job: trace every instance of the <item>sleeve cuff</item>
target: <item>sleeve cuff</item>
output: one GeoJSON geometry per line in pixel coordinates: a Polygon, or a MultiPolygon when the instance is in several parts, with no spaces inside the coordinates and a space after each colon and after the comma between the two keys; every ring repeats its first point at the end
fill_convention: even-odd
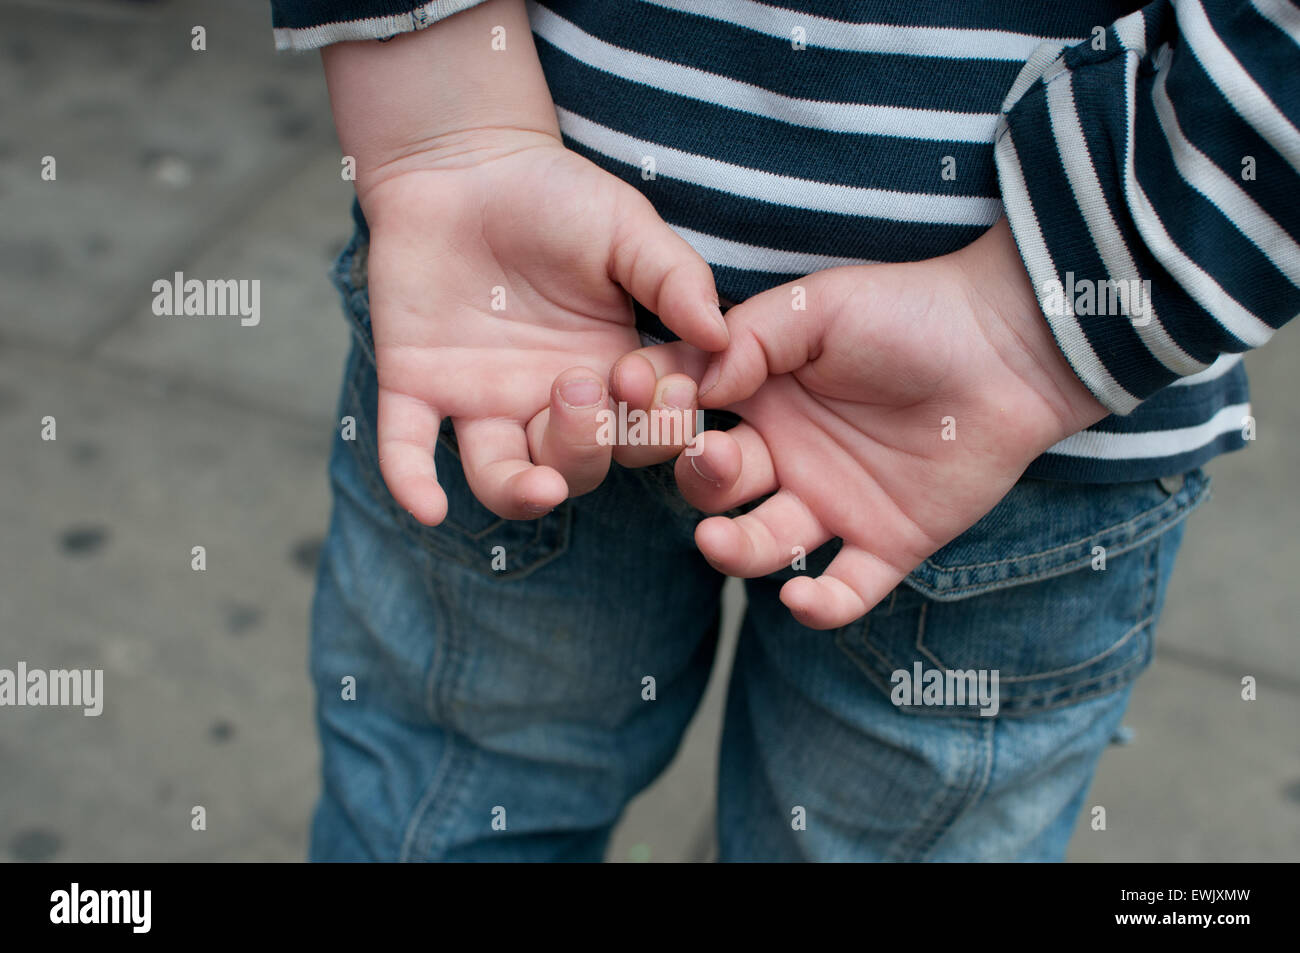
{"type": "MultiPolygon", "coordinates": [[[[1147,395],[1169,381],[1143,382],[1148,387],[1133,389],[1131,369],[1108,366],[1072,312],[1063,286],[1074,276],[1061,274],[1035,208],[1017,144],[1015,119],[1027,108],[1041,112],[1046,109],[1044,91],[1056,79],[1069,70],[1066,47],[1062,44],[1043,44],[1031,57],[1006,96],[995,135],[994,154],[1005,212],[1022,259],[1027,270],[1042,313],[1072,369],[1097,400],[1113,414],[1127,415],[1137,408],[1147,395]]],[[[1030,141],[1030,163],[1049,161],[1043,153],[1057,155],[1054,143],[1030,141]]],[[[1125,362],[1124,355],[1108,349],[1107,356],[1112,364],[1125,362]]],[[[1072,240],[1091,242],[1093,238],[1083,229],[1072,240]]]]}
{"type": "Polygon", "coordinates": [[[305,51],[320,48],[337,42],[389,39],[399,34],[424,29],[454,14],[478,5],[484,0],[430,0],[415,6],[407,12],[386,14],[354,19],[341,19],[328,22],[293,27],[276,25],[273,30],[276,49],[280,51],[305,51]]]}

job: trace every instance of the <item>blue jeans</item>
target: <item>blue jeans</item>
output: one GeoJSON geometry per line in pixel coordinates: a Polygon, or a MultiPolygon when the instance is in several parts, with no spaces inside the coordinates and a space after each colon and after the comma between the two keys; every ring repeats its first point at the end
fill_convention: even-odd
{"type": "MultiPolygon", "coordinates": [[[[376,384],[365,287],[364,245],[354,239],[334,271],[356,339],[345,372],[339,415],[355,418],[355,439],[336,438],[330,466],[334,505],[314,602],[311,660],[323,753],[323,789],[311,832],[315,860],[598,860],[623,807],[668,765],[703,693],[713,660],[723,579],[698,555],[691,534],[701,516],[677,494],[668,464],[634,471],[615,466],[601,487],[534,522],[502,521],[474,500],[459,466],[454,434],[444,427],[437,451],[437,470],[450,500],[449,518],[437,529],[420,526],[392,500],[380,477],[375,446],[376,384]]],[[[1154,632],[1187,514],[1207,496],[1209,480],[1199,469],[1174,480],[1105,486],[1023,481],[976,526],[928,560],[863,620],[829,633],[795,624],[776,596],[793,569],[747,582],[748,604],[729,688],[719,774],[718,849],[722,860],[1061,860],[1101,752],[1117,730],[1135,680],[1152,658],[1154,632]],[[997,677],[995,706],[953,694],[952,672],[997,677]],[[937,694],[901,691],[911,676],[933,682],[937,694]]],[[[831,545],[809,555],[805,572],[819,572],[834,553],[831,545]]]]}

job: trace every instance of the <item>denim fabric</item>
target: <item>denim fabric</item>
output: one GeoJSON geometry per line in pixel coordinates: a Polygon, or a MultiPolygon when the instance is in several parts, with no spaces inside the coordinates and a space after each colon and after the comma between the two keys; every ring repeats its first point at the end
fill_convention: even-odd
{"type": "MultiPolygon", "coordinates": [[[[475,500],[464,481],[451,428],[442,432],[436,463],[451,506],[444,525],[420,526],[392,500],[379,474],[375,443],[376,385],[367,309],[363,239],[358,236],[341,257],[334,273],[355,336],[338,412],[356,420],[355,440],[336,438],[330,466],[334,505],[313,611],[311,670],[318,694],[324,785],[313,826],[311,853],[316,860],[598,860],[621,810],[669,763],[707,683],[716,643],[722,581],[696,551],[691,534],[700,517],[676,492],[668,464],[634,471],[615,466],[601,488],[531,523],[500,520],[475,500]],[[655,699],[643,698],[645,676],[655,678],[655,699]]],[[[1100,755],[1119,727],[1134,681],[1151,660],[1155,627],[1187,514],[1208,495],[1208,478],[1197,469],[1176,480],[1090,486],[1024,480],[979,524],[929,559],[867,617],[836,632],[815,632],[795,624],[776,596],[791,570],[747,582],[749,603],[729,688],[719,776],[718,851],[723,860],[1060,860],[1100,755]],[[998,670],[998,714],[986,717],[975,705],[893,704],[892,678],[919,665],[928,670],[998,670]]],[[[807,572],[819,571],[834,553],[831,545],[808,556],[807,572]]]]}

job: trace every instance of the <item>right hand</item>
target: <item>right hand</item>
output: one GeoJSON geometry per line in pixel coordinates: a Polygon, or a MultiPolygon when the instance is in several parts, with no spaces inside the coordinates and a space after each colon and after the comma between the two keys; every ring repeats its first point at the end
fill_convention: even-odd
{"type": "MultiPolygon", "coordinates": [[[[746,579],[770,574],[836,537],[844,544],[821,576],[796,575],[781,586],[780,599],[803,625],[824,630],[848,625],[878,605],[923,560],[974,525],[1006,495],[1034,459],[1054,444],[1104,418],[1107,412],[1071,368],[1044,316],[1008,224],[1003,219],[976,241],[959,250],[927,261],[830,268],[754,296],[727,312],[733,341],[706,369],[703,354],[679,344],[648,348],[622,363],[701,375],[700,401],[707,407],[725,407],[744,418],[735,428],[702,434],[697,456],[679,459],[675,477],[684,498],[702,511],[720,513],[767,496],[756,508],[734,518],[714,517],[699,523],[694,539],[714,569],[746,579]],[[795,316],[791,304],[794,290],[802,291],[808,308],[795,316]]],[[[629,375],[615,370],[615,394],[629,401],[623,382],[629,375]]]]}
{"type": "Polygon", "coordinates": [[[685,340],[708,351],[721,350],[728,342],[709,266],[663,222],[640,192],[564,147],[556,137],[540,131],[496,129],[459,132],[370,175],[359,195],[370,229],[369,290],[378,379],[378,447],[382,474],[395,499],[424,525],[436,525],[446,517],[447,501],[435,473],[434,452],[442,418],[452,418],[468,483],[478,500],[499,516],[510,519],[536,518],[566,499],[597,487],[609,467],[611,447],[598,445],[596,414],[609,403],[605,384],[615,360],[640,346],[629,293],[685,340]]]}

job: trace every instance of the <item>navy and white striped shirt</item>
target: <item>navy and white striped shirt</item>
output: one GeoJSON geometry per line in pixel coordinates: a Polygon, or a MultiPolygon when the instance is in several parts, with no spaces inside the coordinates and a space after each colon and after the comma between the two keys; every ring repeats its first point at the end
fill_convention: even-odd
{"type": "MultiPolygon", "coordinates": [[[[721,297],[734,301],[821,269],[847,264],[924,260],[966,246],[1006,213],[1047,320],[1075,371],[1113,415],[1053,447],[1027,469],[1030,477],[1105,483],[1176,475],[1245,443],[1252,425],[1241,352],[1262,344],[1300,309],[1300,7],[1292,0],[1157,0],[1139,8],[1132,0],[784,0],[784,7],[748,0],[549,0],[529,5],[530,22],[567,145],[644,192],[664,218],[712,265],[721,297]]],[[[479,0],[272,0],[277,47],[298,50],[423,28],[479,0]]]]}

